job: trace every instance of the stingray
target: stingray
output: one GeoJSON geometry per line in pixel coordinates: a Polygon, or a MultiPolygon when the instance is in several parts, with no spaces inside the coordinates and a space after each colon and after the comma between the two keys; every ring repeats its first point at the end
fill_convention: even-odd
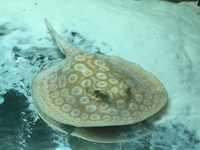
{"type": "Polygon", "coordinates": [[[120,138],[121,132],[126,132],[124,130],[127,126],[140,122],[159,112],[165,105],[168,97],[165,89],[161,82],[152,74],[144,70],[137,64],[116,56],[110,56],[94,53],[95,54],[85,52],[77,49],[67,42],[60,36],[57,33],[49,23],[45,20],[46,25],[50,32],[53,36],[60,49],[66,58],[57,64],[47,69],[40,72],[35,78],[32,84],[32,95],[36,109],[40,117],[51,126],[61,131],[66,132],[72,135],[89,141],[93,141],[103,143],[112,143],[120,141],[126,141],[130,139],[120,138]]]}

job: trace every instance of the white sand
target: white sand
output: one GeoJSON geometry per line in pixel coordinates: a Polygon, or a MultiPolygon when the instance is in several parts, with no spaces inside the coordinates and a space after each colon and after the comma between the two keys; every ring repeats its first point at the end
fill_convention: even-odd
{"type": "MultiPolygon", "coordinates": [[[[157,125],[170,126],[173,124],[182,124],[188,130],[192,132],[195,131],[200,140],[200,80],[200,47],[200,8],[196,7],[196,2],[188,2],[177,4],[170,3],[157,0],[143,0],[139,1],[127,0],[113,0],[108,2],[108,0],[53,0],[50,2],[46,0],[40,1],[26,1],[22,0],[14,1],[5,1],[1,0],[0,11],[0,27],[6,27],[3,32],[8,35],[0,37],[0,48],[1,56],[0,65],[5,64],[0,70],[1,89],[0,94],[2,95],[15,83],[20,84],[25,87],[27,84],[31,84],[32,80],[40,68],[35,65],[30,65],[30,61],[25,57],[36,55],[41,53],[45,55],[53,54],[58,62],[61,56],[57,51],[56,46],[44,24],[44,18],[47,18],[57,31],[67,39],[73,39],[70,34],[66,36],[65,30],[74,31],[80,34],[80,38],[76,37],[74,45],[87,51],[94,52],[99,48],[101,52],[107,55],[115,55],[120,56],[130,61],[135,62],[158,77],[167,89],[169,96],[169,105],[165,114],[157,121],[157,125]],[[19,57],[15,62],[12,49],[16,46],[21,49],[19,57]],[[21,78],[25,78],[25,83],[20,82],[21,78]],[[40,51],[43,48],[47,48],[50,50],[40,51]],[[81,43],[82,38],[87,40],[81,43]],[[39,47],[39,50],[35,50],[34,47],[39,47]]],[[[31,98],[27,96],[25,91],[18,87],[16,88],[26,95],[31,103],[31,98]]],[[[47,68],[49,62],[46,60],[47,68]]]]}

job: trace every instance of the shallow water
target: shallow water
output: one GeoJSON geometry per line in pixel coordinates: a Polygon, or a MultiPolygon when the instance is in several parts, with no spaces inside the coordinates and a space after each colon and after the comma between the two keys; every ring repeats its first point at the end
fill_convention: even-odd
{"type": "Polygon", "coordinates": [[[156,150],[163,149],[200,149],[200,131],[199,127],[200,113],[199,109],[200,85],[199,81],[200,75],[199,43],[200,39],[200,8],[196,7],[196,2],[187,2],[176,4],[158,0],[124,1],[119,0],[106,2],[106,0],[98,1],[85,0],[69,1],[48,1],[44,0],[31,2],[27,1],[5,2],[0,7],[1,12],[0,31],[0,49],[1,55],[0,66],[0,125],[1,129],[0,134],[0,149],[46,149],[50,150],[57,149],[61,150],[76,149],[109,149],[113,150],[130,149],[152,149],[156,150]],[[143,126],[147,132],[141,135],[136,132],[126,132],[126,135],[121,136],[131,136],[131,141],[126,143],[104,144],[90,142],[64,134],[54,130],[38,117],[34,107],[31,95],[31,85],[32,81],[39,71],[55,64],[65,57],[61,54],[44,24],[44,18],[47,18],[50,22],[61,35],[74,46],[85,51],[102,53],[106,55],[116,55],[137,63],[147,70],[157,76],[167,89],[169,96],[168,104],[162,115],[150,119],[134,126],[137,127],[143,126]]]}

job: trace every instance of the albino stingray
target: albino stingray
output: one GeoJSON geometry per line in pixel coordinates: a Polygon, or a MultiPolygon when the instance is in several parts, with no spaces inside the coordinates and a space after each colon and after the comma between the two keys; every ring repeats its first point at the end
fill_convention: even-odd
{"type": "Polygon", "coordinates": [[[52,34],[61,50],[66,56],[64,60],[54,66],[40,72],[32,83],[32,94],[34,102],[40,116],[50,125],[58,129],[66,132],[68,131],[67,127],[74,127],[71,131],[72,135],[92,141],[101,142],[116,142],[120,133],[113,132],[111,133],[103,128],[88,128],[91,127],[99,127],[120,126],[134,124],[142,121],[153,115],[163,108],[167,101],[167,92],[159,80],[153,75],[144,70],[138,65],[136,64],[115,56],[107,56],[99,54],[93,54],[78,50],[63,40],[63,38],[59,36],[49,23],[45,20],[46,25],[52,34]]]}

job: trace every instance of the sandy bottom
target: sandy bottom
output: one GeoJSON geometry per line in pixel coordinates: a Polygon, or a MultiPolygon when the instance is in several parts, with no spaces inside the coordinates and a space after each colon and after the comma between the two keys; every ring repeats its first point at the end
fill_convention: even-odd
{"type": "MultiPolygon", "coordinates": [[[[59,1],[53,0],[50,2],[46,0],[41,1],[19,1],[3,1],[0,7],[0,50],[1,54],[0,65],[0,142],[1,140],[0,149],[35,149],[57,149],[61,150],[76,149],[114,149],[157,149],[200,149],[200,111],[199,109],[200,103],[199,99],[200,95],[200,58],[199,44],[200,38],[200,23],[199,19],[200,15],[200,8],[198,8],[196,2],[172,3],[164,1],[154,0],[144,0],[138,1],[128,0],[124,1],[118,0],[113,1],[101,0],[95,0],[59,1]],[[31,96],[31,82],[41,69],[45,69],[62,60],[65,57],[61,54],[44,24],[45,17],[49,21],[62,36],[73,45],[79,49],[92,53],[96,52],[108,55],[115,55],[136,63],[140,65],[146,70],[153,73],[164,85],[168,93],[169,97],[168,104],[162,112],[144,122],[143,126],[147,132],[138,135],[132,131],[126,132],[124,136],[130,136],[133,140],[127,143],[102,144],[85,141],[81,139],[72,137],[54,130],[49,127],[37,116],[31,96]]],[[[135,126],[139,128],[141,124],[135,126]]]]}

